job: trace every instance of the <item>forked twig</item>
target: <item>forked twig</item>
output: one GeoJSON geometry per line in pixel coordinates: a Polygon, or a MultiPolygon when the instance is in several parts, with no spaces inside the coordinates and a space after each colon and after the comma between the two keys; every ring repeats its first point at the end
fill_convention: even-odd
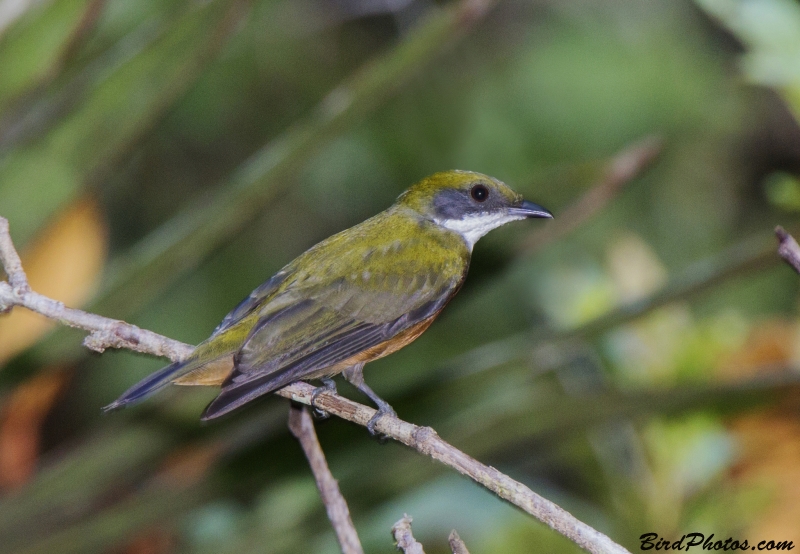
{"type": "MultiPolygon", "coordinates": [[[[424,554],[423,546],[413,536],[411,528],[411,524],[413,520],[408,514],[403,514],[405,515],[392,526],[392,533],[398,550],[402,550],[406,554],[424,554]]],[[[469,554],[465,544],[460,538],[456,530],[452,530],[448,538],[448,541],[452,554],[469,554]]]]}
{"type": "MultiPolygon", "coordinates": [[[[580,521],[557,505],[535,493],[531,489],[494,468],[483,464],[446,442],[431,427],[420,427],[395,417],[383,416],[374,427],[378,432],[402,443],[458,471],[531,515],[590,552],[597,553],[620,553],[629,552],[601,533],[580,521]]],[[[331,393],[323,392],[315,397],[314,406],[346,420],[365,426],[375,414],[377,410],[331,393]]],[[[275,393],[310,406],[314,387],[304,382],[298,382],[279,390],[275,393]]]]}
{"type": "MultiPolygon", "coordinates": [[[[629,552],[606,536],[580,521],[563,509],[492,467],[484,465],[446,442],[430,427],[420,427],[395,417],[383,416],[374,427],[377,431],[437,460],[467,476],[546,524],[589,552],[600,554],[619,554],[629,552]]],[[[18,256],[8,233],[8,221],[0,216],[0,259],[12,284],[0,281],[0,310],[21,306],[67,325],[87,330],[91,333],[84,342],[87,347],[100,351],[108,347],[123,348],[168,358],[174,362],[183,359],[193,351],[192,346],[121,321],[65,307],[62,303],[45,297],[30,290],[18,256]]],[[[341,418],[365,426],[377,411],[327,391],[316,396],[315,406],[341,418]]],[[[310,406],[314,387],[306,383],[298,382],[275,392],[279,395],[310,406]]]]}

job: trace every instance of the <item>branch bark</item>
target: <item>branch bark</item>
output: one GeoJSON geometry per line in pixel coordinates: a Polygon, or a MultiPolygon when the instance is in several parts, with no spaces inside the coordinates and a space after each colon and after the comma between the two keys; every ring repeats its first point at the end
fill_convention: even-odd
{"type": "MultiPolygon", "coordinates": [[[[435,430],[429,427],[421,427],[390,416],[383,416],[376,424],[375,431],[402,443],[452,468],[525,511],[589,552],[596,553],[622,553],[629,552],[601,533],[580,521],[557,505],[540,496],[523,484],[518,482],[492,467],[485,465],[457,449],[439,437],[435,430]]],[[[365,426],[376,412],[374,409],[331,393],[323,392],[316,397],[314,406],[346,420],[365,426]]],[[[314,387],[304,382],[297,382],[275,393],[310,406],[314,387]]]]}
{"type": "Polygon", "coordinates": [[[406,514],[392,526],[392,534],[395,540],[398,550],[402,550],[406,554],[425,554],[422,545],[414,539],[411,529],[412,518],[406,514]]]}
{"type": "MultiPolygon", "coordinates": [[[[398,550],[402,550],[406,554],[424,554],[423,546],[413,537],[411,526],[413,519],[407,514],[403,514],[405,515],[392,526],[392,533],[398,550]]],[[[448,538],[448,541],[452,554],[469,554],[468,550],[456,531],[452,530],[448,538]]]]}
{"type": "MultiPolygon", "coordinates": [[[[467,476],[504,499],[522,509],[589,552],[597,554],[620,554],[629,552],[606,536],[580,521],[563,509],[492,467],[484,465],[446,442],[430,427],[420,427],[391,416],[383,416],[374,427],[377,431],[433,458],[467,476]]],[[[118,320],[111,319],[66,307],[61,303],[31,291],[9,234],[7,219],[0,217],[0,259],[11,282],[0,282],[0,310],[8,310],[15,306],[21,306],[70,326],[87,330],[90,334],[84,342],[87,347],[101,352],[106,348],[124,348],[167,358],[173,361],[184,359],[193,350],[192,346],[118,320]]],[[[346,420],[365,426],[377,410],[328,392],[316,396],[314,406],[346,420]]],[[[314,388],[305,382],[297,382],[277,391],[276,394],[310,406],[314,388]]]]}
{"type": "Polygon", "coordinates": [[[350,516],[348,506],[329,468],[323,451],[317,437],[312,419],[306,408],[292,403],[290,406],[288,426],[293,436],[298,439],[308,461],[316,482],[323,503],[335,532],[343,554],[364,554],[357,532],[350,516]]]}
{"type": "Polygon", "coordinates": [[[457,530],[452,530],[448,538],[450,547],[453,554],[470,554],[465,544],[456,531],[457,530]]]}
{"type": "Polygon", "coordinates": [[[776,236],[779,242],[778,253],[799,275],[800,273],[800,246],[791,234],[789,234],[782,226],[777,226],[775,229],[776,236]]]}

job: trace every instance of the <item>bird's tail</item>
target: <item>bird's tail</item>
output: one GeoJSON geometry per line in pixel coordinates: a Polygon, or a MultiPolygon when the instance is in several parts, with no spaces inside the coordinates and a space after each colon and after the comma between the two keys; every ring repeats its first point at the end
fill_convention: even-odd
{"type": "Polygon", "coordinates": [[[103,411],[107,412],[119,409],[131,404],[136,403],[148,397],[170,383],[191,368],[187,367],[192,359],[171,364],[151,374],[129,389],[124,393],[115,401],[103,408],[103,411]]]}

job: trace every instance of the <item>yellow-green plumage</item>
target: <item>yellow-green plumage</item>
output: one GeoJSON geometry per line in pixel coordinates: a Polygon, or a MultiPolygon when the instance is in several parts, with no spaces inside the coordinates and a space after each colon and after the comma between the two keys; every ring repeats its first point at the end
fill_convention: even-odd
{"type": "Polygon", "coordinates": [[[410,341],[423,331],[461,286],[468,269],[472,244],[466,236],[447,227],[456,212],[470,210],[471,203],[481,207],[476,201],[462,199],[478,181],[491,188],[492,200],[499,206],[519,206],[523,199],[503,184],[480,174],[453,171],[432,175],[405,192],[392,207],[354,227],[327,238],[299,256],[253,293],[227,316],[209,339],[200,344],[187,361],[169,366],[126,392],[111,408],[137,400],[169,382],[180,384],[223,384],[223,390],[207,409],[205,418],[219,416],[255,398],[297,380],[323,377],[388,353],[410,341]],[[394,340],[399,341],[395,348],[387,346],[394,340]]]}

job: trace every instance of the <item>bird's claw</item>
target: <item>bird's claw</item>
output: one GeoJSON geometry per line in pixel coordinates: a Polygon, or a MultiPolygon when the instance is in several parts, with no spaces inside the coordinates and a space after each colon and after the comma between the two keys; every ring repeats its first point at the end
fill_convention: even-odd
{"type": "Polygon", "coordinates": [[[371,435],[376,436],[376,431],[375,427],[380,419],[384,416],[398,417],[397,416],[396,412],[387,404],[380,407],[367,424],[367,429],[371,435]]]}
{"type": "Polygon", "coordinates": [[[330,393],[337,394],[337,390],[335,382],[331,379],[323,379],[323,385],[314,389],[311,395],[310,404],[313,409],[312,412],[315,418],[319,420],[323,420],[330,417],[330,413],[316,406],[317,397],[323,393],[330,393]]]}

